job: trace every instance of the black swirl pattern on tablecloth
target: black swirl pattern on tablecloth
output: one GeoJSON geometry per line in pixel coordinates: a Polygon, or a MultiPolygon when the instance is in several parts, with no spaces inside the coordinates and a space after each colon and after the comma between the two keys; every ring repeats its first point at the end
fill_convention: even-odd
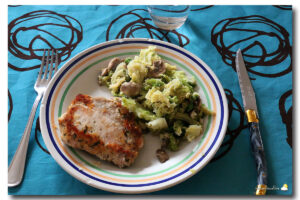
{"type": "Polygon", "coordinates": [[[283,10],[292,10],[292,5],[275,5],[273,6],[283,10]]]}
{"type": "Polygon", "coordinates": [[[248,72],[259,76],[268,77],[273,77],[271,78],[282,76],[292,71],[292,64],[291,60],[292,48],[289,41],[289,33],[280,25],[265,17],[256,15],[224,19],[223,19],[214,26],[211,32],[211,41],[212,43],[220,54],[224,62],[235,70],[235,63],[236,51],[240,48],[242,51],[245,62],[248,72]],[[278,44],[275,48],[269,47],[271,46],[264,43],[267,41],[269,45],[271,40],[274,45],[278,44]],[[287,63],[285,67],[279,67],[276,65],[283,62],[287,63]],[[259,49],[261,53],[257,53],[259,49]]]}
{"type": "Polygon", "coordinates": [[[286,128],[287,137],[286,140],[290,147],[292,148],[293,139],[292,132],[292,112],[293,108],[292,105],[286,109],[286,101],[288,98],[292,98],[292,90],[288,90],[280,97],[279,104],[280,116],[281,114],[282,122],[285,124],[286,128]]]}
{"type": "Polygon", "coordinates": [[[193,10],[192,8],[191,11],[198,11],[205,10],[209,8],[213,7],[213,5],[206,5],[200,6],[201,5],[197,6],[193,6],[193,10]]]}
{"type": "Polygon", "coordinates": [[[175,30],[167,31],[160,29],[153,25],[151,18],[141,17],[146,14],[148,15],[148,11],[145,9],[135,9],[128,12],[122,14],[116,18],[112,20],[107,29],[106,34],[106,40],[108,41],[112,39],[131,38],[139,37],[148,38],[153,38],[173,43],[183,47],[189,44],[190,42],[189,38],[175,30]],[[123,22],[126,21],[126,25],[124,26],[117,22],[123,22]],[[117,34],[113,36],[112,32],[117,32],[117,34]]]}
{"type": "Polygon", "coordinates": [[[40,149],[46,153],[50,155],[49,151],[44,147],[42,145],[39,140],[38,135],[39,134],[41,134],[39,119],[39,116],[36,121],[35,132],[35,140],[37,143],[40,149]]]}
{"type": "Polygon", "coordinates": [[[8,91],[8,95],[9,107],[8,116],[8,120],[9,122],[13,109],[13,102],[11,94],[9,90],[8,91]]]}
{"type": "Polygon", "coordinates": [[[246,117],[243,107],[242,107],[237,99],[235,99],[233,93],[229,89],[225,89],[225,91],[228,102],[229,119],[228,124],[227,131],[223,142],[220,148],[215,156],[212,160],[211,162],[215,161],[221,158],[227,154],[231,149],[234,144],[235,139],[237,138],[243,129],[247,128],[246,117]]]}
{"type": "MultiPolygon", "coordinates": [[[[27,60],[42,60],[43,49],[56,49],[60,58],[59,62],[67,60],[70,57],[71,53],[82,39],[82,27],[79,21],[72,17],[47,10],[39,10],[37,11],[29,12],[11,21],[8,26],[8,49],[10,54],[20,59],[27,60]],[[35,42],[40,42],[43,46],[36,47],[35,42]],[[63,31],[65,33],[63,38],[61,38],[63,31]],[[45,18],[42,21],[41,18],[45,18]]],[[[9,67],[18,71],[25,71],[35,69],[40,67],[40,63],[33,66],[19,67],[11,63],[8,63],[9,67]]]]}

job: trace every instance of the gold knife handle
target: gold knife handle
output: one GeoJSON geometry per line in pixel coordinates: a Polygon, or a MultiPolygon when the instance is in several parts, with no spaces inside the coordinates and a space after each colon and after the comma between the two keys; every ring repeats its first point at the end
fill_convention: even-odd
{"type": "Polygon", "coordinates": [[[253,154],[256,162],[256,167],[258,175],[257,180],[256,196],[257,195],[264,195],[266,194],[267,182],[267,168],[265,156],[264,149],[260,132],[259,127],[259,121],[256,114],[254,110],[247,110],[246,112],[248,119],[248,123],[250,131],[250,138],[252,149],[253,154]]]}

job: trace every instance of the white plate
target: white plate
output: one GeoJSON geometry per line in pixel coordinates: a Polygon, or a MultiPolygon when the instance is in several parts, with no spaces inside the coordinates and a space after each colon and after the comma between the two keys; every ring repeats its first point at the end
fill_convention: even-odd
{"type": "Polygon", "coordinates": [[[44,141],[51,154],[58,164],[68,173],[79,180],[91,186],[108,191],[120,193],[141,193],[157,191],[177,184],[189,178],[205,166],[214,155],[220,146],[224,137],[226,131],[228,116],[227,100],[221,84],[213,72],[204,62],[194,55],[181,47],[165,42],[149,39],[123,39],[106,42],[92,47],[80,53],[66,63],[57,73],[51,81],[42,101],[40,112],[40,124],[44,141]],[[117,56],[122,58],[131,57],[138,54],[140,49],[148,47],[150,45],[156,45],[158,54],[168,63],[176,65],[179,69],[184,71],[188,74],[196,77],[199,93],[205,105],[217,114],[212,117],[208,117],[205,122],[205,130],[203,135],[190,143],[184,143],[181,147],[179,151],[170,153],[170,159],[166,162],[162,164],[158,161],[155,155],[155,151],[159,148],[160,144],[159,138],[150,134],[145,135],[145,144],[134,164],[127,168],[121,169],[105,161],[101,161],[94,157],[82,151],[71,148],[63,144],[60,138],[60,134],[58,122],[58,117],[65,112],[68,106],[77,94],[81,93],[90,95],[94,97],[100,96],[111,97],[110,92],[104,87],[100,87],[97,82],[97,77],[101,68],[106,67],[110,59],[117,56]]]}

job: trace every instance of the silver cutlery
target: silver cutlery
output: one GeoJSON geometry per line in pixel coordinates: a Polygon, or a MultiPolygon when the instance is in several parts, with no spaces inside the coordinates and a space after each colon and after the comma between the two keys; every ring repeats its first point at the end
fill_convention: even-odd
{"type": "Polygon", "coordinates": [[[256,162],[257,176],[257,182],[256,195],[265,195],[267,187],[267,168],[266,161],[263,144],[260,132],[259,125],[259,120],[257,107],[256,102],[255,94],[248,75],[243,58],[241,49],[239,49],[236,54],[236,69],[238,76],[244,107],[248,121],[248,124],[250,132],[250,138],[252,149],[253,154],[256,162]]]}
{"type": "Polygon", "coordinates": [[[37,79],[34,86],[34,89],[38,94],[35,100],[31,111],[29,117],[27,124],[20,142],[8,169],[8,187],[14,187],[18,185],[22,182],[24,171],[26,160],[27,150],[31,131],[32,125],[38,105],[53,75],[57,72],[58,66],[58,60],[59,60],[58,56],[57,51],[51,50],[44,50],[42,61],[37,79]]]}

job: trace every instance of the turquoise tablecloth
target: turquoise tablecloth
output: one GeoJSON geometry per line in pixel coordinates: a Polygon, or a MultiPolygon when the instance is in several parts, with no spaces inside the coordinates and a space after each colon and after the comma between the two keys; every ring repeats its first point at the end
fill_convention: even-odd
{"type": "MultiPolygon", "coordinates": [[[[180,46],[195,54],[210,66],[220,80],[226,92],[229,104],[230,116],[228,131],[222,146],[215,157],[204,169],[188,180],[173,187],[151,194],[181,194],[248,195],[253,194],[256,182],[256,176],[255,163],[250,151],[249,134],[245,118],[241,96],[234,64],[234,53],[238,48],[249,49],[245,53],[245,59],[255,92],[260,113],[261,129],[268,164],[269,176],[269,186],[275,188],[267,194],[291,195],[293,186],[292,167],[292,48],[292,6],[192,6],[189,17],[184,26],[175,31],[163,32],[154,27],[145,6],[9,6],[8,11],[9,34],[8,57],[8,96],[9,102],[8,119],[8,161],[10,162],[19,142],[36,95],[33,89],[34,84],[40,62],[40,56],[35,49],[52,47],[58,49],[62,59],[60,67],[70,58],[90,46],[116,38],[133,37],[153,38],[171,42],[180,46]],[[275,190],[286,183],[289,191],[275,190]]],[[[33,126],[29,145],[27,166],[23,183],[15,188],[9,188],[8,193],[14,195],[57,195],[112,194],[107,192],[93,188],[80,182],[65,172],[54,160],[49,154],[42,139],[36,119],[33,126]]]]}

